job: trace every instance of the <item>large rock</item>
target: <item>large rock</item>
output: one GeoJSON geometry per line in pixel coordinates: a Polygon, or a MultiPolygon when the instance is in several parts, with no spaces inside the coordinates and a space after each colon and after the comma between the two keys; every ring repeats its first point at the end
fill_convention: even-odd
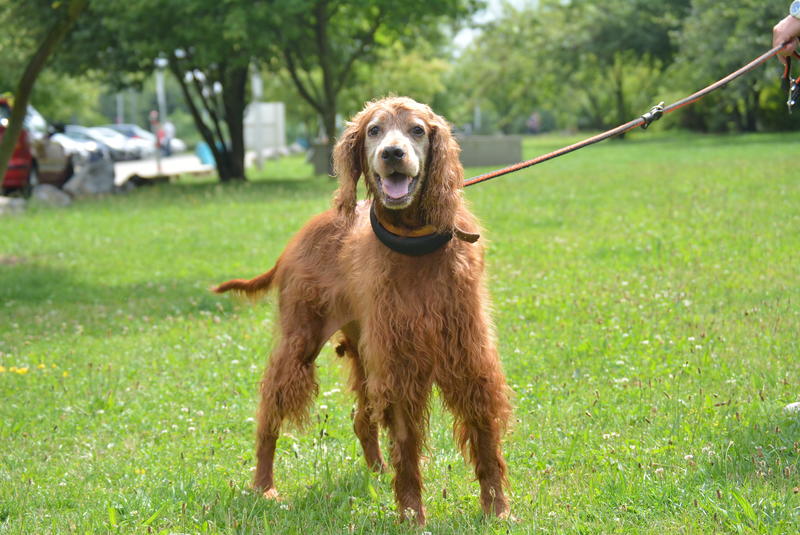
{"type": "Polygon", "coordinates": [[[62,188],[75,197],[91,196],[111,193],[115,190],[114,177],[114,167],[111,161],[104,159],[99,160],[76,166],[73,176],[62,188]]]}
{"type": "Polygon", "coordinates": [[[8,214],[19,213],[23,212],[26,206],[26,202],[25,199],[12,197],[0,196],[0,216],[8,214]]]}
{"type": "Polygon", "coordinates": [[[38,203],[54,206],[67,206],[72,203],[70,195],[61,190],[60,189],[48,184],[41,184],[34,187],[31,198],[38,203]]]}

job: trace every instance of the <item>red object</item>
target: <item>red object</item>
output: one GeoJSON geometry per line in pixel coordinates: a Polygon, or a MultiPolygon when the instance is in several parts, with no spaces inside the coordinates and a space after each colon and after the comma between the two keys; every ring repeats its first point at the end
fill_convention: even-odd
{"type": "MultiPolygon", "coordinates": [[[[28,180],[33,163],[33,156],[27,131],[22,129],[9,162],[8,168],[2,181],[2,190],[19,189],[23,188],[28,185],[28,180]]],[[[7,126],[7,122],[10,118],[11,114],[11,106],[7,99],[0,98],[0,140],[4,137],[7,126]]]]}

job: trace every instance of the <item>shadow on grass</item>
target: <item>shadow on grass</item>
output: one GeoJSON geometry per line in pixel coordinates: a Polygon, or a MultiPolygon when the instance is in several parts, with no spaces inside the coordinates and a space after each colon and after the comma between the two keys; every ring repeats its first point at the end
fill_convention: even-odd
{"type": "MultiPolygon", "coordinates": [[[[207,519],[218,525],[237,526],[245,532],[262,533],[366,533],[399,534],[420,533],[420,528],[411,522],[400,522],[393,499],[389,475],[377,477],[364,467],[350,469],[344,474],[331,477],[321,474],[318,481],[296,494],[282,494],[278,500],[267,500],[255,491],[242,491],[235,488],[222,490],[210,488],[203,489],[206,497],[200,499],[214,504],[207,511],[207,519]]],[[[428,513],[428,523],[425,529],[441,534],[486,533],[487,523],[494,521],[481,515],[476,501],[475,513],[442,517],[428,513]]]]}
{"type": "Polygon", "coordinates": [[[79,321],[85,328],[86,334],[107,331],[110,325],[127,321],[119,316],[132,318],[147,317],[155,320],[169,316],[193,315],[205,312],[224,315],[235,307],[235,300],[221,299],[206,288],[194,283],[176,279],[159,279],[125,285],[112,285],[88,282],[67,270],[24,261],[17,264],[0,268],[0,302],[13,317],[14,322],[25,326],[26,332],[31,335],[52,331],[52,326],[69,321],[79,321]]]}
{"type": "Polygon", "coordinates": [[[248,204],[268,201],[308,199],[330,195],[336,185],[336,181],[328,177],[314,177],[299,179],[265,179],[242,182],[231,182],[227,183],[211,182],[180,181],[137,189],[134,194],[143,200],[173,202],[177,200],[191,202],[214,200],[225,198],[248,204]]]}
{"type": "Polygon", "coordinates": [[[25,262],[12,266],[5,266],[0,272],[0,302],[14,301],[35,304],[49,303],[56,304],[101,304],[112,305],[132,299],[143,299],[154,297],[168,301],[208,296],[215,300],[213,293],[208,289],[176,279],[159,279],[127,285],[115,285],[93,284],[80,279],[68,270],[46,266],[31,262],[25,262]]]}

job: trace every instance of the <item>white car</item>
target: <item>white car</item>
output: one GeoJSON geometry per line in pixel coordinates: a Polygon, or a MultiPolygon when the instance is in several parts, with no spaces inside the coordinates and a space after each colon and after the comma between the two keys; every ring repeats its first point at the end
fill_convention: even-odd
{"type": "Polygon", "coordinates": [[[69,156],[73,166],[73,176],[63,185],[63,189],[76,196],[110,193],[114,190],[114,164],[107,146],[82,135],[73,133],[71,134],[63,133],[56,133],[49,138],[52,142],[61,145],[69,156]]]}
{"type": "Polygon", "coordinates": [[[51,140],[61,145],[65,150],[67,154],[82,162],[93,162],[99,160],[105,160],[112,161],[108,147],[91,139],[77,134],[56,133],[51,136],[51,140]]]}
{"type": "MultiPolygon", "coordinates": [[[[105,127],[112,129],[126,136],[131,140],[141,140],[147,142],[149,151],[143,155],[145,157],[154,155],[156,144],[156,136],[151,132],[135,124],[125,123],[121,124],[106,125],[105,127]]],[[[172,138],[170,141],[170,154],[185,152],[188,148],[185,142],[178,138],[172,138]]]]}
{"type": "Polygon", "coordinates": [[[133,157],[126,141],[116,136],[103,135],[103,132],[97,132],[93,129],[77,125],[67,125],[65,128],[65,133],[68,137],[83,141],[89,140],[97,143],[107,148],[113,161],[117,161],[129,159],[133,157]]]}
{"type": "Polygon", "coordinates": [[[144,150],[143,144],[131,141],[130,139],[116,131],[105,127],[92,127],[87,129],[90,137],[107,145],[112,150],[112,156],[115,152],[122,157],[117,159],[140,159],[144,150]]]}

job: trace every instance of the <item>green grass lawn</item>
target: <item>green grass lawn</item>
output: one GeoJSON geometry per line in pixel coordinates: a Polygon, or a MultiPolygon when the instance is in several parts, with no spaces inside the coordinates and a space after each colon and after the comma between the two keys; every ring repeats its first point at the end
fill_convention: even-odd
{"type": "MultiPolygon", "coordinates": [[[[800,531],[800,416],[784,413],[784,405],[800,400],[800,186],[797,134],[724,137],[651,132],[622,142],[608,142],[465,191],[485,227],[489,276],[501,355],[515,398],[515,423],[504,441],[511,482],[512,522],[481,517],[477,483],[452,443],[450,417],[436,402],[424,468],[429,533],[795,533],[800,531]]],[[[235,276],[253,276],[270,268],[291,235],[312,215],[328,207],[333,181],[306,177],[310,171],[300,159],[286,159],[247,184],[228,186],[189,180],[102,199],[80,201],[66,209],[33,208],[0,223],[0,533],[413,533],[421,530],[397,523],[389,475],[375,475],[365,469],[349,417],[354,401],[346,391],[344,370],[329,346],[319,356],[320,394],[306,430],[288,429],[279,442],[276,479],[283,501],[266,502],[250,490],[257,384],[273,340],[273,303],[251,304],[208,292],[210,285],[235,276]]],[[[572,141],[557,137],[527,138],[524,153],[529,158],[572,141]]]]}

